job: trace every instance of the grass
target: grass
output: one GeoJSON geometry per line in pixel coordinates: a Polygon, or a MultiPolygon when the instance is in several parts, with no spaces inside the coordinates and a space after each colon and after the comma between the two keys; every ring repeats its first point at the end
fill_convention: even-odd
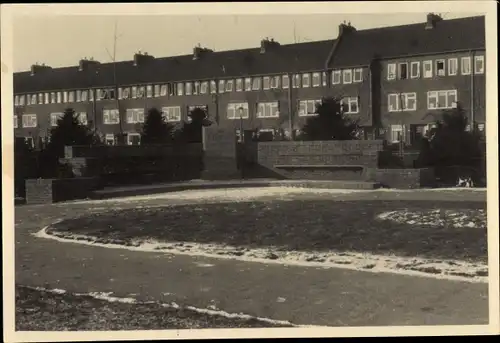
{"type": "Polygon", "coordinates": [[[399,223],[377,220],[376,216],[382,212],[400,209],[420,210],[449,209],[473,212],[486,207],[485,202],[384,201],[335,201],[310,199],[306,200],[184,205],[169,207],[116,210],[66,220],[53,226],[52,230],[61,235],[80,234],[99,237],[101,242],[130,244],[131,240],[151,238],[160,241],[213,243],[250,248],[257,247],[274,247],[281,250],[369,252],[379,254],[391,254],[438,259],[457,259],[479,262],[487,262],[487,234],[485,228],[458,228],[448,225],[445,218],[444,225],[436,227],[399,223]]]}
{"type": "Polygon", "coordinates": [[[159,304],[132,304],[103,301],[89,296],[82,296],[70,294],[56,294],[16,285],[16,331],[103,331],[126,330],[157,330],[180,329],[227,328],[254,328],[275,327],[279,326],[254,319],[230,319],[225,317],[201,314],[191,310],[167,308],[163,307],[159,304]]]}

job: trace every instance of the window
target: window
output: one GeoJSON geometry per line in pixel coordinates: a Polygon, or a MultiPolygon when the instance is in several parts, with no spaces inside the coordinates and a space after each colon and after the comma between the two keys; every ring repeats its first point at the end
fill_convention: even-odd
{"type": "MultiPolygon", "coordinates": [[[[56,94],[55,92],[51,92],[50,95],[50,103],[56,103],[56,94]]],[[[23,102],[24,104],[24,101],[23,102]]]]}
{"type": "Polygon", "coordinates": [[[228,92],[232,92],[233,90],[233,80],[227,80],[226,83],[226,91],[228,92]]]}
{"type": "Polygon", "coordinates": [[[328,76],[326,72],[322,72],[322,86],[325,87],[327,86],[328,82],[328,76]]]}
{"type": "Polygon", "coordinates": [[[270,89],[270,77],[263,77],[263,89],[266,90],[270,89]]]}
{"type": "Polygon", "coordinates": [[[138,133],[128,133],[127,136],[127,144],[130,145],[140,145],[141,137],[142,136],[138,133]]]}
{"type": "Polygon", "coordinates": [[[457,90],[446,90],[442,91],[432,91],[428,92],[428,109],[446,109],[455,108],[457,104],[457,90]]]}
{"type": "Polygon", "coordinates": [[[168,84],[161,85],[160,92],[160,94],[166,94],[163,96],[166,96],[168,92],[169,97],[170,96],[175,96],[176,94],[176,90],[175,85],[171,83],[166,83],[168,84]],[[162,93],[163,88],[165,90],[164,93],[162,93]]]}
{"type": "Polygon", "coordinates": [[[27,105],[31,105],[31,98],[28,94],[26,97],[26,103],[27,105]]]}
{"type": "Polygon", "coordinates": [[[137,88],[136,86],[132,86],[131,89],[131,97],[135,99],[136,97],[137,99],[137,88]]]}
{"type": "Polygon", "coordinates": [[[461,60],[461,74],[464,75],[470,75],[471,71],[471,58],[469,57],[462,57],[461,60]]]}
{"type": "Polygon", "coordinates": [[[145,93],[145,87],[143,86],[138,86],[137,89],[137,93],[136,97],[139,98],[144,98],[146,94],[145,93]]]}
{"type": "Polygon", "coordinates": [[[184,84],[182,83],[177,83],[176,86],[177,90],[177,94],[178,96],[182,96],[184,93],[184,84]]]}
{"type": "Polygon", "coordinates": [[[75,102],[75,91],[69,91],[68,94],[68,102],[75,102]]]}
{"type": "Polygon", "coordinates": [[[20,106],[24,106],[26,102],[26,96],[24,95],[20,95],[19,100],[19,104],[20,106]]]}
{"type": "Polygon", "coordinates": [[[105,141],[106,145],[114,145],[115,143],[115,138],[114,134],[106,134],[105,137],[105,141]]]}
{"type": "Polygon", "coordinates": [[[64,113],[58,112],[54,113],[51,113],[50,116],[51,126],[54,127],[58,125],[58,121],[64,116],[64,113]]]}
{"type": "Polygon", "coordinates": [[[193,90],[193,86],[191,82],[186,82],[185,85],[185,94],[187,95],[191,95],[193,90]]]}
{"type": "Polygon", "coordinates": [[[107,125],[117,124],[120,122],[119,111],[116,109],[104,109],[103,112],[103,123],[107,125]]]}
{"type": "Polygon", "coordinates": [[[483,74],[484,72],[484,56],[475,56],[474,73],[477,74],[483,74]]]}
{"type": "Polygon", "coordinates": [[[319,87],[321,84],[321,74],[319,73],[313,73],[312,76],[312,86],[315,87],[319,87]]]}
{"type": "Polygon", "coordinates": [[[49,93],[45,93],[44,96],[45,100],[44,102],[45,104],[49,104],[50,102],[50,97],[49,93]]]}
{"type": "Polygon", "coordinates": [[[410,69],[410,76],[412,79],[419,78],[420,76],[420,62],[411,62],[410,69]]]}
{"type": "Polygon", "coordinates": [[[279,103],[277,102],[265,102],[261,103],[257,103],[257,118],[275,118],[279,117],[279,103]]]}
{"type": "Polygon", "coordinates": [[[411,111],[416,111],[416,93],[400,93],[398,94],[388,94],[388,112],[411,111]]]}
{"type": "Polygon", "coordinates": [[[200,94],[200,90],[201,86],[200,82],[196,81],[197,82],[194,82],[193,94],[197,95],[200,94]]]}
{"type": "Polygon", "coordinates": [[[300,74],[295,74],[293,77],[292,83],[292,87],[295,88],[300,88],[301,86],[301,78],[300,74]]]}
{"type": "Polygon", "coordinates": [[[251,78],[245,78],[245,91],[251,91],[252,89],[252,82],[251,78]]]}
{"type": "Polygon", "coordinates": [[[14,128],[18,128],[18,116],[16,115],[14,115],[13,120],[13,126],[14,128]]]}
{"type": "Polygon", "coordinates": [[[187,122],[192,122],[192,112],[196,109],[201,109],[204,113],[204,117],[207,118],[208,110],[208,106],[204,105],[190,105],[192,106],[187,106],[187,122]]]}
{"type": "Polygon", "coordinates": [[[347,70],[343,70],[343,82],[344,84],[348,84],[352,83],[352,70],[350,69],[345,69],[347,70]]]}
{"type": "Polygon", "coordinates": [[[398,65],[399,69],[399,79],[402,80],[408,79],[408,63],[401,63],[398,65]]]}
{"type": "Polygon", "coordinates": [[[25,137],[25,143],[29,146],[27,147],[34,148],[34,141],[33,137],[25,137]]]}
{"type": "Polygon", "coordinates": [[[119,88],[118,91],[119,99],[126,99],[130,98],[131,92],[129,87],[121,87],[123,88],[119,88]]]}
{"type": "Polygon", "coordinates": [[[76,93],[76,102],[81,102],[82,100],[82,95],[81,97],[82,92],[81,90],[77,90],[76,93]]]}
{"type": "Polygon", "coordinates": [[[311,75],[309,73],[305,73],[303,74],[302,75],[302,86],[303,88],[307,88],[310,87],[311,81],[311,75]]]}
{"type": "Polygon", "coordinates": [[[88,100],[88,92],[89,94],[88,90],[82,90],[81,93],[81,101],[83,102],[87,102],[88,100]]]}
{"type": "Polygon", "coordinates": [[[63,93],[63,103],[67,103],[68,101],[68,93],[69,92],[65,91],[63,93]]]}
{"type": "Polygon", "coordinates": [[[225,89],[225,80],[219,80],[219,93],[224,93],[225,89]]]}
{"type": "Polygon", "coordinates": [[[312,116],[316,115],[316,109],[317,105],[322,102],[319,100],[300,100],[299,103],[299,116],[312,116]]]}
{"type": "Polygon", "coordinates": [[[212,94],[216,94],[217,92],[217,85],[216,81],[212,80],[210,82],[210,93],[212,94]]]}
{"type": "Polygon", "coordinates": [[[448,75],[454,76],[452,75],[457,75],[458,69],[458,60],[457,58],[453,58],[448,60],[448,75]]]}
{"type": "Polygon", "coordinates": [[[159,97],[161,93],[161,86],[159,85],[154,85],[154,97],[159,97]]]}
{"type": "Polygon", "coordinates": [[[402,141],[403,137],[403,126],[401,125],[392,125],[390,126],[391,138],[391,142],[394,143],[398,143],[402,141]]]}
{"type": "Polygon", "coordinates": [[[140,123],[144,123],[144,109],[142,108],[137,108],[135,109],[127,109],[126,112],[126,122],[132,124],[140,123]]]}
{"type": "Polygon", "coordinates": [[[236,79],[236,91],[239,92],[243,91],[243,79],[236,79]]]}
{"type": "Polygon", "coordinates": [[[252,90],[260,90],[261,86],[261,78],[259,77],[254,77],[252,81],[252,90]]]}
{"type": "Polygon", "coordinates": [[[358,97],[347,97],[342,99],[342,103],[344,108],[345,113],[358,113],[359,111],[359,106],[358,97]]]}
{"type": "Polygon", "coordinates": [[[159,86],[160,89],[159,94],[161,96],[167,96],[168,86],[167,84],[164,84],[159,86]]]}
{"type": "Polygon", "coordinates": [[[479,124],[478,125],[478,130],[481,132],[485,131],[485,124],[483,123],[479,124]]]}
{"type": "Polygon", "coordinates": [[[439,76],[445,76],[445,60],[437,60],[436,63],[436,74],[439,76]]]}
{"type": "Polygon", "coordinates": [[[166,122],[180,122],[181,120],[181,109],[178,105],[174,107],[163,107],[162,110],[163,116],[166,122]]]}
{"type": "Polygon", "coordinates": [[[39,93],[38,96],[38,103],[40,104],[44,104],[44,95],[43,93],[39,93]]]}
{"type": "Polygon", "coordinates": [[[229,103],[227,106],[227,118],[230,119],[241,119],[239,118],[245,119],[249,118],[249,116],[248,103],[229,103]]]}
{"type": "Polygon", "coordinates": [[[26,114],[22,115],[22,127],[25,128],[33,128],[37,127],[37,118],[36,114],[26,114]]]}
{"type": "Polygon", "coordinates": [[[14,102],[15,106],[18,106],[19,104],[19,99],[20,99],[19,95],[16,95],[14,98],[14,102]]]}
{"type": "Polygon", "coordinates": [[[146,95],[148,98],[153,97],[153,86],[151,85],[147,85],[146,88],[146,95]]]}
{"type": "Polygon", "coordinates": [[[339,70],[335,70],[333,71],[332,72],[332,84],[340,84],[341,82],[341,71],[339,70]]]}
{"type": "Polygon", "coordinates": [[[62,103],[62,92],[57,92],[56,95],[57,95],[56,99],[57,103],[62,103]]]}
{"type": "Polygon", "coordinates": [[[357,68],[355,69],[354,70],[354,74],[353,81],[356,82],[362,82],[363,80],[363,69],[361,68],[357,68]]]}
{"type": "Polygon", "coordinates": [[[80,112],[76,115],[78,116],[78,121],[79,121],[81,125],[88,125],[88,121],[87,114],[86,112],[80,112]]]}
{"type": "Polygon", "coordinates": [[[208,92],[208,85],[209,85],[208,81],[205,81],[201,83],[200,88],[200,94],[207,94],[208,92]]]}
{"type": "Polygon", "coordinates": [[[389,80],[394,80],[396,77],[396,64],[390,63],[392,64],[388,64],[388,66],[387,73],[388,71],[387,78],[389,80]]]}
{"type": "Polygon", "coordinates": [[[98,90],[98,100],[110,100],[115,99],[115,90],[110,88],[111,89],[102,89],[98,90]]]}
{"type": "Polygon", "coordinates": [[[423,77],[426,78],[431,78],[433,73],[432,70],[432,61],[424,61],[423,64],[423,77]]]}
{"type": "Polygon", "coordinates": [[[276,89],[280,87],[280,76],[275,76],[271,78],[271,87],[272,89],[276,89]]]}
{"type": "Polygon", "coordinates": [[[284,89],[288,89],[289,87],[289,76],[287,75],[283,75],[282,78],[282,88],[284,89]]]}

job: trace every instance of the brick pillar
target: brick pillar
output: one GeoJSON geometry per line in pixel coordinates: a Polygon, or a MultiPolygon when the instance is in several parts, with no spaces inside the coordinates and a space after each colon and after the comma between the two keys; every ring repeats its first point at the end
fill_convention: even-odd
{"type": "Polygon", "coordinates": [[[202,173],[202,178],[208,180],[222,180],[237,179],[241,178],[241,174],[237,167],[237,161],[236,140],[234,131],[230,129],[225,129],[215,126],[203,127],[204,169],[202,173]]]}

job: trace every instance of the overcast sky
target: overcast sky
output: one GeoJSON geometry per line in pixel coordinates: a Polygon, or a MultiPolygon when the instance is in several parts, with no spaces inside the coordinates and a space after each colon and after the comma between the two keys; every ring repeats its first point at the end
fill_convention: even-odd
{"type": "MultiPolygon", "coordinates": [[[[76,65],[82,57],[91,57],[102,62],[110,62],[113,49],[114,26],[116,20],[119,37],[117,41],[116,54],[117,60],[131,60],[135,52],[141,50],[157,57],[190,54],[194,46],[198,44],[218,51],[259,46],[261,39],[265,37],[273,38],[283,44],[336,38],[338,31],[338,26],[344,19],[359,29],[424,22],[426,17],[426,12],[420,13],[372,14],[344,14],[236,15],[89,15],[64,15],[17,17],[13,25],[13,58],[15,71],[29,70],[30,66],[36,62],[44,63],[53,67],[76,65]]],[[[440,14],[446,19],[476,15],[472,13],[456,13],[444,12],[440,14]]]]}

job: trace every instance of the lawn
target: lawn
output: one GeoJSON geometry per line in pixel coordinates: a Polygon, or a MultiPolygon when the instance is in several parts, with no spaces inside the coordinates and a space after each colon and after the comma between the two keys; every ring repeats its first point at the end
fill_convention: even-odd
{"type": "Polygon", "coordinates": [[[388,201],[384,200],[352,201],[332,201],[325,199],[298,199],[291,201],[264,201],[187,205],[115,210],[69,219],[54,225],[47,232],[61,236],[76,234],[98,237],[100,242],[106,243],[131,244],[132,240],[143,240],[152,239],[162,242],[187,242],[220,244],[248,248],[262,248],[271,247],[284,251],[326,251],[371,253],[437,259],[456,259],[473,262],[487,262],[487,236],[485,222],[485,203],[468,201],[388,201]],[[425,214],[437,208],[441,210],[439,225],[430,225],[424,221],[415,220],[410,223],[399,220],[381,220],[376,217],[383,212],[399,210],[425,214]],[[453,214],[458,212],[466,215],[475,226],[457,226],[453,214]]]}
{"type": "Polygon", "coordinates": [[[227,328],[253,328],[276,327],[281,326],[254,319],[234,319],[200,313],[187,309],[166,308],[158,304],[153,303],[149,304],[139,303],[132,304],[106,301],[97,299],[90,296],[84,296],[69,294],[57,294],[33,289],[20,286],[16,286],[16,314],[15,321],[16,331],[103,331],[126,330],[157,330],[180,329],[227,328]]]}

